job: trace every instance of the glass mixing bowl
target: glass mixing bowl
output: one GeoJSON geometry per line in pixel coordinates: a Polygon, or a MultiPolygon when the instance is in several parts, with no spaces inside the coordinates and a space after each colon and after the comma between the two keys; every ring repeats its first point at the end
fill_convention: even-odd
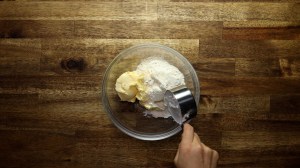
{"type": "Polygon", "coordinates": [[[156,118],[145,116],[143,112],[145,109],[137,102],[133,103],[120,101],[120,99],[115,89],[115,84],[118,77],[126,71],[134,71],[141,62],[143,60],[149,57],[161,57],[171,64],[179,69],[184,76],[186,85],[192,92],[198,105],[200,95],[199,82],[195,70],[186,58],[176,51],[168,47],[158,44],[143,44],[134,46],[124,50],[111,62],[105,73],[102,86],[102,99],[105,110],[114,124],[122,131],[132,137],[143,140],[159,140],[167,138],[176,134],[182,130],[181,126],[174,121],[172,117],[166,118],[156,118]]]}

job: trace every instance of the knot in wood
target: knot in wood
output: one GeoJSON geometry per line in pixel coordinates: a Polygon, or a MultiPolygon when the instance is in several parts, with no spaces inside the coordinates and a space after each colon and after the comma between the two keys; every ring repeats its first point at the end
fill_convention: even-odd
{"type": "Polygon", "coordinates": [[[67,58],[69,59],[65,59],[61,61],[61,67],[66,70],[70,72],[81,72],[85,69],[86,65],[86,64],[83,58],[67,58]]]}

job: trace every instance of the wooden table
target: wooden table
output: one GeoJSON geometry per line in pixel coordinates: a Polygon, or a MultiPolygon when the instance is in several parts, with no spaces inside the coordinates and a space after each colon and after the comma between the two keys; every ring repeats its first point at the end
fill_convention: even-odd
{"type": "Polygon", "coordinates": [[[85,167],[173,167],[173,161],[180,139],[180,134],[165,140],[154,142],[140,141],[125,135],[114,126],[103,109],[101,101],[101,81],[105,70],[114,57],[122,50],[136,44],[147,42],[156,42],[174,48],[180,52],[189,60],[196,70],[201,84],[201,96],[199,114],[191,123],[199,134],[203,142],[220,153],[219,167],[300,167],[300,5],[298,0],[290,0],[286,2],[279,0],[254,0],[234,0],[211,2],[214,0],[173,0],[177,2],[150,0],[138,1],[134,0],[94,1],[29,1],[25,2],[17,1],[0,1],[0,159],[0,167],[34,167],[38,168],[85,167]]]}

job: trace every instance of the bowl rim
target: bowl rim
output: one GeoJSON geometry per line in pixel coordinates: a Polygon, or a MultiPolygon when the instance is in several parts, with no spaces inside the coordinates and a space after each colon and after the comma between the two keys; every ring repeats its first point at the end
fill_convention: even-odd
{"type": "Polygon", "coordinates": [[[124,133],[128,135],[137,139],[151,141],[162,140],[170,137],[177,134],[178,133],[182,130],[182,126],[180,125],[179,125],[174,129],[168,132],[155,135],[150,135],[140,134],[129,129],[122,125],[120,121],[114,117],[112,113],[110,112],[111,110],[108,100],[106,98],[106,90],[105,92],[106,84],[106,80],[112,66],[116,61],[120,59],[121,55],[130,51],[134,49],[149,47],[153,47],[162,49],[167,51],[170,52],[177,57],[186,64],[186,65],[190,67],[188,68],[192,76],[192,77],[196,79],[193,81],[196,93],[195,91],[194,95],[197,107],[199,106],[200,92],[200,82],[198,78],[197,74],[195,70],[189,61],[181,54],[177,51],[172,48],[169,47],[158,43],[142,43],[140,44],[134,45],[121,51],[110,63],[106,69],[103,77],[102,84],[102,101],[103,105],[102,105],[104,110],[109,116],[109,117],[115,126],[124,133]]]}

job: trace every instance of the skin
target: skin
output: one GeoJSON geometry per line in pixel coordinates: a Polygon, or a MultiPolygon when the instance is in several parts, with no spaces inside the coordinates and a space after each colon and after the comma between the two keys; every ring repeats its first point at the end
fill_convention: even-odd
{"type": "Polygon", "coordinates": [[[217,163],[219,156],[218,152],[210,148],[203,143],[201,141],[198,135],[194,132],[194,128],[189,124],[184,124],[184,127],[181,141],[178,148],[177,153],[174,159],[174,162],[177,168],[215,168],[217,167],[217,163]]]}

